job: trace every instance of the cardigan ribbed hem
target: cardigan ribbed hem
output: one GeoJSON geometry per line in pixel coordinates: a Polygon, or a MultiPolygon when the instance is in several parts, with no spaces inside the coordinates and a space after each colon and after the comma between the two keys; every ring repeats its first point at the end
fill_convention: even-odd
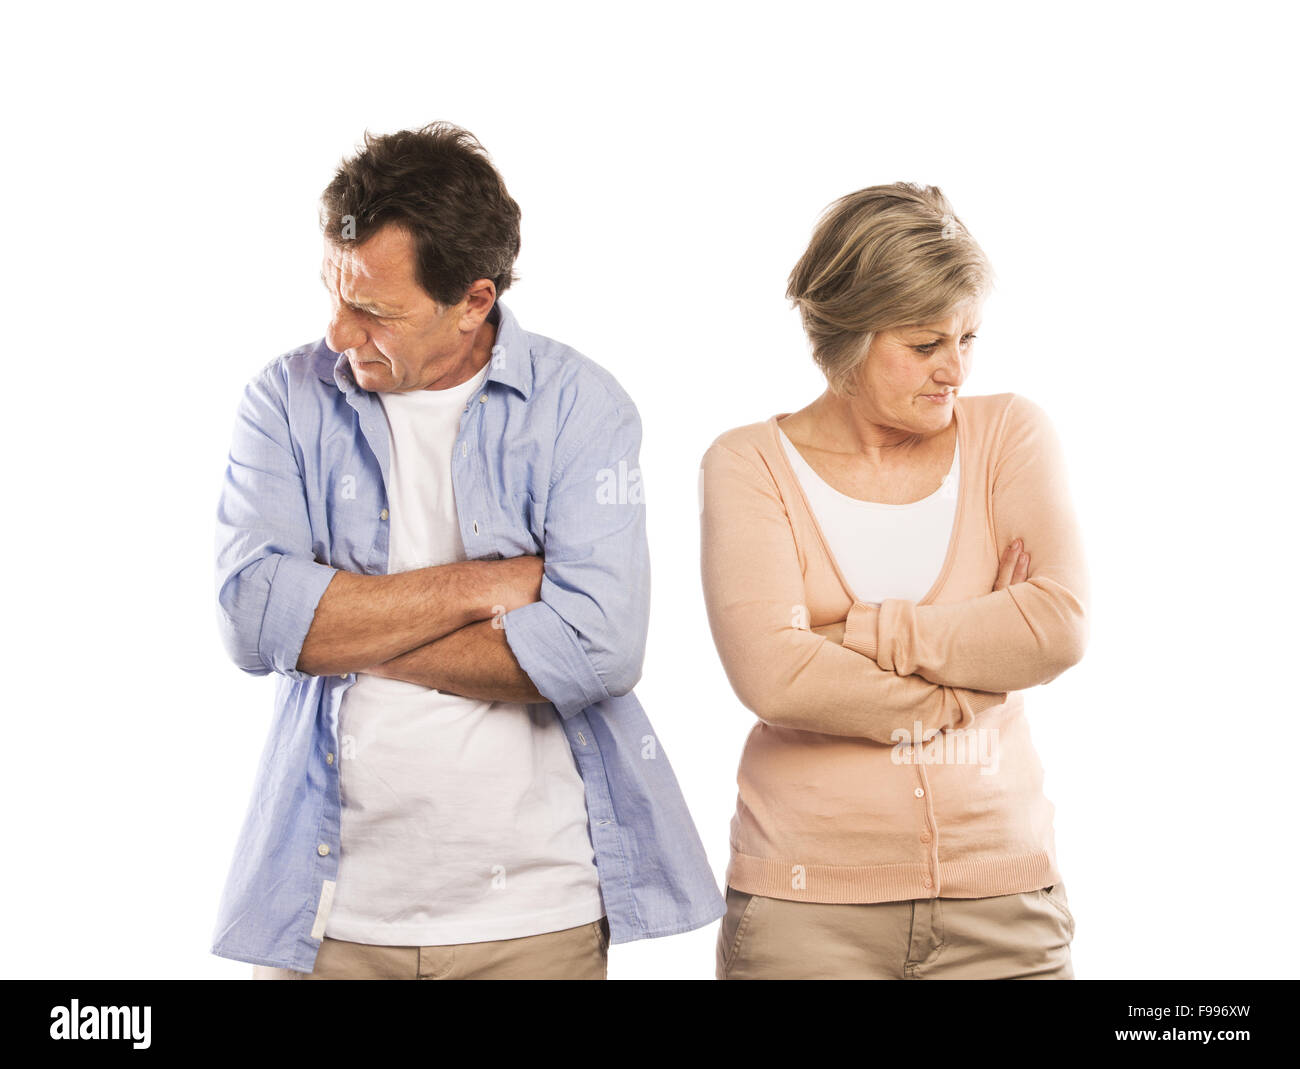
{"type": "Polygon", "coordinates": [[[862,904],[932,898],[980,898],[1031,891],[1063,881],[1053,856],[1045,850],[1023,855],[997,855],[969,860],[938,863],[938,880],[933,879],[931,867],[923,863],[851,866],[814,865],[742,855],[733,850],[726,876],[727,886],[745,893],[795,901],[862,904]]]}
{"type": "Polygon", "coordinates": [[[847,613],[842,645],[872,659],[877,658],[877,624],[879,612],[877,607],[865,605],[855,601],[847,613]]]}

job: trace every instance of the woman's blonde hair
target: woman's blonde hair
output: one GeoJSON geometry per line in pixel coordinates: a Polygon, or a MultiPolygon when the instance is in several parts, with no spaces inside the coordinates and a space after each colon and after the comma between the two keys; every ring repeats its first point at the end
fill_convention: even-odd
{"type": "Polygon", "coordinates": [[[943,319],[969,300],[982,300],[993,286],[992,266],[938,187],[900,182],[869,187],[842,197],[830,205],[819,220],[808,247],[789,276],[787,295],[798,308],[814,355],[833,392],[849,395],[855,374],[877,331],[943,319]]]}

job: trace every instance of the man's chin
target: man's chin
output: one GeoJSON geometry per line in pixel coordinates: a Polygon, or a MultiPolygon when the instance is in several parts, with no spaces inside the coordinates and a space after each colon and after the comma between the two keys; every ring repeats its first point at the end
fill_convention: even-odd
{"type": "Polygon", "coordinates": [[[353,376],[361,388],[370,391],[382,391],[391,384],[391,375],[388,365],[381,362],[367,362],[352,365],[353,376]]]}

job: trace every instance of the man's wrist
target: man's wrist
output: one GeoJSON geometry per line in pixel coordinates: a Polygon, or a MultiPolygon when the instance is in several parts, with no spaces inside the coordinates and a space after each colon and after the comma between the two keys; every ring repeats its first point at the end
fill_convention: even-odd
{"type": "Polygon", "coordinates": [[[499,578],[493,566],[497,562],[485,561],[465,561],[451,565],[455,570],[451,584],[451,600],[457,610],[454,631],[494,616],[494,607],[500,599],[501,594],[499,578]]]}

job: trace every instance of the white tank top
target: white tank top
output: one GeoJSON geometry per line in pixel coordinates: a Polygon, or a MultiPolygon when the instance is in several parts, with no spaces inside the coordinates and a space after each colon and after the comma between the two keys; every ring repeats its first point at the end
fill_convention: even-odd
{"type": "Polygon", "coordinates": [[[879,605],[884,599],[920,600],[930,591],[946,559],[958,503],[959,473],[959,447],[955,447],[952,467],[939,488],[921,501],[903,504],[888,504],[854,499],[830,486],[810,466],[784,432],[780,431],[783,445],[835,560],[858,602],[879,605]]]}

